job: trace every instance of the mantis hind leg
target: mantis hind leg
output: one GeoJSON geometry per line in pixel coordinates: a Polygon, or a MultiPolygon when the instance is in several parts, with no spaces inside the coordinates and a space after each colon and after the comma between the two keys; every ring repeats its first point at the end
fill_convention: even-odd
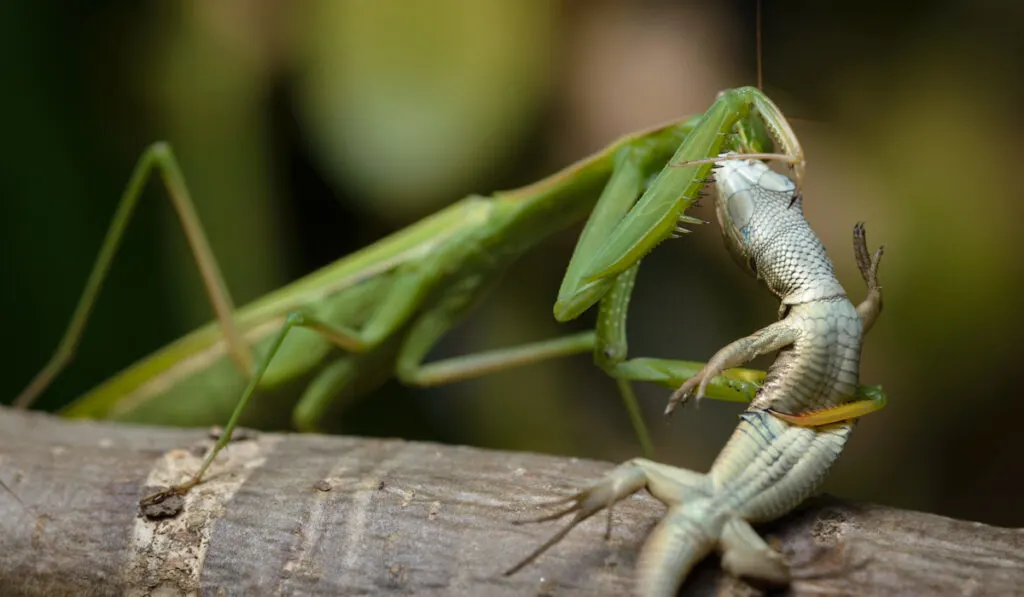
{"type": "MultiPolygon", "coordinates": [[[[695,377],[706,363],[668,359],[643,357],[628,360],[616,365],[611,374],[618,379],[655,383],[675,390],[689,379],[695,377]]],[[[726,369],[721,375],[712,377],[709,381],[706,392],[707,398],[733,402],[751,402],[765,375],[763,371],[739,368],[726,369]]]]}
{"type": "MultiPolygon", "coordinates": [[[[611,374],[618,379],[656,383],[669,388],[676,388],[698,374],[705,365],[705,363],[654,358],[635,358],[616,365],[611,374]]],[[[880,386],[859,386],[854,401],[828,409],[802,415],[789,415],[772,411],[775,416],[797,426],[816,427],[849,420],[877,411],[886,406],[887,398],[880,386]]],[[[732,402],[751,402],[765,377],[764,371],[741,368],[731,368],[709,380],[705,397],[732,402]]]]}
{"type": "Polygon", "coordinates": [[[330,363],[319,372],[308,385],[292,412],[292,423],[299,432],[323,432],[328,431],[322,423],[326,419],[332,419],[332,413],[341,412],[360,398],[379,388],[390,378],[397,348],[397,342],[389,342],[378,350],[363,354],[348,354],[330,363]]]}
{"type": "MultiPolygon", "coordinates": [[[[571,335],[446,359],[425,364],[414,362],[413,352],[419,352],[418,347],[414,348],[415,341],[408,344],[409,350],[399,358],[399,376],[402,381],[410,385],[425,387],[445,384],[479,377],[496,372],[536,363],[559,357],[568,356],[590,352],[594,345],[594,331],[587,331],[571,335]]],[[[431,344],[435,344],[441,337],[437,336],[431,344]]],[[[414,338],[410,334],[410,340],[420,340],[414,338]]]]}
{"type": "Polygon", "coordinates": [[[328,411],[349,403],[385,382],[394,370],[404,384],[421,387],[436,386],[484,376],[488,374],[560,357],[590,352],[594,345],[594,333],[590,331],[552,339],[451,358],[424,364],[424,357],[461,318],[462,312],[453,312],[442,304],[427,312],[414,322],[404,339],[392,338],[372,352],[347,355],[324,368],[310,384],[293,412],[293,422],[300,431],[317,431],[328,411]]]}
{"type": "Polygon", "coordinates": [[[170,199],[178,215],[202,276],[203,282],[227,343],[229,354],[240,370],[248,374],[253,368],[252,354],[234,322],[234,305],[197,215],[182,172],[169,145],[160,141],[152,145],[143,153],[122,196],[100,251],[66,331],[50,360],[13,402],[16,408],[28,408],[70,362],[129,222],[151,172],[156,169],[163,180],[170,199]]]}
{"type": "Polygon", "coordinates": [[[886,406],[887,398],[879,386],[860,386],[856,396],[857,400],[826,409],[793,415],[770,410],[773,415],[792,425],[804,427],[819,427],[845,421],[849,421],[880,410],[886,406]]]}

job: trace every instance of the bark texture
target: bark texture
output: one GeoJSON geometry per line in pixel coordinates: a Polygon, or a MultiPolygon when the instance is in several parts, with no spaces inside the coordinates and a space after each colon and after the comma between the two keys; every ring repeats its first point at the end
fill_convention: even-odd
{"type": "MultiPolygon", "coordinates": [[[[177,481],[194,469],[211,441],[205,431],[66,421],[51,416],[0,410],[0,480],[11,492],[0,491],[0,595],[307,595],[629,595],[638,548],[663,511],[662,505],[643,492],[614,508],[612,539],[605,541],[603,515],[586,522],[531,566],[508,578],[501,574],[560,527],[559,523],[512,525],[546,510],[531,507],[591,483],[612,467],[610,463],[403,441],[308,435],[254,434],[231,444],[206,482],[189,493],[178,515],[153,521],[141,515],[136,502],[155,486],[177,481]]],[[[782,520],[758,529],[788,557],[798,578],[785,593],[795,595],[1024,595],[1024,530],[1000,528],[881,506],[819,498],[782,520]]],[[[694,572],[682,590],[684,595],[753,595],[759,591],[721,573],[711,557],[694,572]]]]}

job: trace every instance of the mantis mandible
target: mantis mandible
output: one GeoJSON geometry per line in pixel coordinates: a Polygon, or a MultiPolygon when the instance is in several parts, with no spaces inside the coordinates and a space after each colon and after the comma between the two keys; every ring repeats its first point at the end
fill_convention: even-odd
{"type": "MultiPolygon", "coordinates": [[[[259,392],[262,408],[275,402],[275,392],[299,384],[304,388],[290,415],[295,428],[313,431],[343,396],[349,400],[370,392],[393,375],[406,384],[431,387],[547,359],[591,352],[596,362],[616,380],[646,453],[652,451],[629,381],[649,381],[675,388],[700,370],[702,363],[661,359],[626,359],[625,318],[629,296],[640,258],[677,231],[678,223],[700,223],[683,213],[696,199],[716,155],[727,150],[790,161],[801,181],[804,163],[799,145],[780,111],[759,89],[749,87],[723,91],[706,114],[626,136],[601,151],[529,186],[485,197],[472,196],[236,311],[194,212],[185,182],[169,145],[157,142],[144,153],[127,187],[72,320],[53,358],[14,403],[27,408],[70,361],[139,195],[153,169],[162,175],[194,253],[218,319],[128,368],[66,408],[64,415],[180,425],[215,424],[231,416],[220,438],[191,479],[143,501],[157,501],[195,486],[231,436],[251,398],[259,392]],[[600,301],[597,329],[554,339],[424,364],[429,350],[481,300],[511,262],[550,235],[588,219],[554,305],[556,320],[569,321],[600,301]],[[775,138],[785,153],[767,154],[775,138]]],[[[763,373],[738,369],[713,379],[707,390],[708,397],[749,402],[763,373]]]]}

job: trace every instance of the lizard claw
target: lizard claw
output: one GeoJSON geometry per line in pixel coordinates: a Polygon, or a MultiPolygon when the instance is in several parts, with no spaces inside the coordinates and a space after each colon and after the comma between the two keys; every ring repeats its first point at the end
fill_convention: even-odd
{"type": "Polygon", "coordinates": [[[881,245],[874,254],[870,254],[867,248],[865,227],[863,222],[858,222],[854,228],[854,248],[857,265],[862,277],[870,290],[875,290],[880,289],[877,279],[877,275],[880,262],[885,246],[881,245]]]}
{"type": "Polygon", "coordinates": [[[517,525],[545,522],[557,519],[581,509],[581,497],[585,491],[570,496],[538,504],[536,506],[543,507],[556,506],[570,503],[570,505],[553,513],[531,518],[513,521],[512,524],[517,525]]]}
{"type": "Polygon", "coordinates": [[[693,395],[695,402],[699,402],[704,397],[707,384],[705,380],[711,378],[705,374],[706,368],[701,370],[698,374],[685,381],[670,397],[664,413],[666,416],[671,414],[677,407],[689,401],[693,395]]]}
{"type": "MultiPolygon", "coordinates": [[[[553,513],[536,518],[518,521],[514,521],[513,524],[522,524],[544,522],[557,519],[571,513],[575,513],[572,519],[562,528],[540,546],[515,565],[503,573],[504,576],[510,576],[523,568],[561,540],[576,526],[606,506],[592,499],[593,491],[601,486],[597,486],[553,503],[559,503],[572,502],[569,506],[553,513]]],[[[606,534],[610,534],[611,518],[609,508],[609,520],[606,534]]]]}

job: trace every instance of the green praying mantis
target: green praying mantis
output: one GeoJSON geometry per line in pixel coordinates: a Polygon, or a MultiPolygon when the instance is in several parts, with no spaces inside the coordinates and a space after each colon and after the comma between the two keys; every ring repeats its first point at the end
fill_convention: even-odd
{"type": "MultiPolygon", "coordinates": [[[[652,358],[627,359],[626,313],[640,260],[659,243],[686,230],[680,225],[702,223],[684,213],[696,200],[720,152],[734,151],[741,157],[784,160],[793,168],[799,193],[805,166],[799,143],[778,107],[756,87],[724,90],[704,114],[623,137],[602,150],[532,185],[486,197],[472,196],[236,311],[192,206],[183,175],[168,144],[156,143],[143,154],[128,184],[72,320],[53,357],[14,403],[27,408],[70,361],[141,191],[154,170],[161,175],[193,250],[217,319],[121,372],[64,409],[65,416],[183,425],[208,425],[230,420],[196,473],[183,483],[143,500],[153,502],[195,486],[243,419],[248,401],[258,394],[261,408],[282,408],[277,392],[303,388],[290,420],[298,430],[315,430],[326,417],[394,376],[410,386],[429,386],[449,383],[557,357],[587,353],[616,381],[645,453],[653,451],[630,384],[639,380],[675,388],[697,373],[704,363],[652,358]],[[426,363],[425,358],[434,345],[478,304],[515,259],[550,235],[586,220],[554,305],[555,319],[565,323],[598,304],[596,329],[525,345],[426,363]]],[[[710,382],[707,397],[742,402],[751,400],[764,373],[735,368],[710,382]]],[[[861,388],[861,400],[839,412],[817,413],[803,418],[806,425],[819,425],[873,410],[879,402],[878,388],[861,388]]]]}

